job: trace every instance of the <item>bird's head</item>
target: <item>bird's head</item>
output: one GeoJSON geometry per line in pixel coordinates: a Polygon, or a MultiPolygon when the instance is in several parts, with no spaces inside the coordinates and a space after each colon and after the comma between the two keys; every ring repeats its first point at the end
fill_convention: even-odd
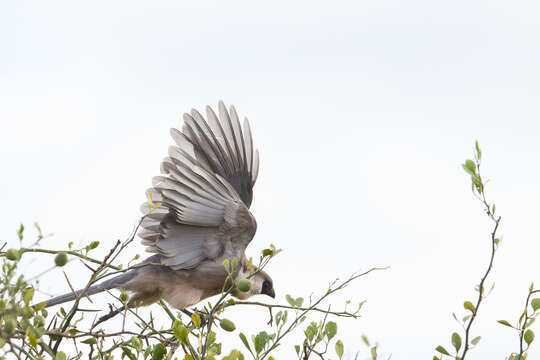
{"type": "Polygon", "coordinates": [[[271,278],[265,271],[260,271],[250,278],[251,284],[251,288],[247,291],[241,291],[237,288],[233,289],[232,295],[240,299],[246,299],[254,295],[263,294],[275,298],[275,292],[273,286],[273,282],[271,278]]]}

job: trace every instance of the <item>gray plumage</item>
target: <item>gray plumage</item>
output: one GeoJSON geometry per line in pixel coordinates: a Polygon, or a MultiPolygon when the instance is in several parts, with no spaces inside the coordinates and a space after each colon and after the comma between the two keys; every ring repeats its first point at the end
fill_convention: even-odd
{"type": "MultiPolygon", "coordinates": [[[[171,129],[171,136],[177,145],[169,148],[168,155],[161,163],[161,176],[156,176],[147,192],[152,195],[152,204],[144,203],[140,210],[146,215],[141,224],[142,230],[138,233],[148,251],[156,254],[143,261],[150,264],[90,287],[86,294],[90,295],[114,288],[120,288],[132,292],[128,306],[148,305],[162,298],[176,308],[182,309],[195,304],[203,299],[221,292],[227,274],[221,263],[226,259],[239,258],[240,264],[236,277],[248,276],[247,261],[244,251],[256,233],[257,224],[249,209],[253,196],[252,190],[258,176],[259,162],[258,150],[254,149],[250,126],[246,117],[242,127],[236,110],[232,105],[228,111],[223,102],[219,102],[218,116],[210,107],[206,108],[207,121],[196,109],[185,115],[182,130],[171,129]]],[[[235,296],[243,298],[262,293],[274,297],[274,292],[271,278],[263,271],[252,278],[253,286],[249,293],[232,292],[235,296]]],[[[48,300],[47,307],[75,299],[81,291],[48,300]]]]}

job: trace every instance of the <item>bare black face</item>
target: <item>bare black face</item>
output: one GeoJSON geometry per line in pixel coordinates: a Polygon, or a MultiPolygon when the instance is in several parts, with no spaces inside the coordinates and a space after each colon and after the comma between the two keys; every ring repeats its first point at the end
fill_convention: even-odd
{"type": "Polygon", "coordinates": [[[273,298],[275,298],[275,293],[271,282],[267,280],[264,280],[261,291],[261,294],[264,294],[269,296],[273,298]]]}

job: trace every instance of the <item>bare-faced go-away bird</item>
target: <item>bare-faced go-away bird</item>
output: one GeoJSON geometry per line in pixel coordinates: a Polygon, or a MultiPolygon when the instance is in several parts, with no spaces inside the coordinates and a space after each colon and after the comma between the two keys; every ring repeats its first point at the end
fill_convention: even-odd
{"type": "MultiPolygon", "coordinates": [[[[251,129],[246,117],[241,125],[236,109],[232,105],[228,111],[223,102],[219,102],[218,116],[210,107],[206,107],[206,120],[196,109],[185,115],[182,130],[171,128],[171,135],[177,145],[169,148],[168,155],[161,163],[161,175],[153,178],[152,187],[147,190],[155,207],[152,211],[148,202],[140,207],[145,214],[139,235],[148,252],[155,253],[140,264],[150,264],[142,266],[88,288],[85,295],[91,295],[115,288],[131,293],[126,307],[147,306],[162,299],[177,309],[184,310],[204,299],[222,292],[228,274],[222,264],[226,258],[230,261],[237,257],[239,264],[233,280],[247,277],[250,273],[245,251],[256,232],[257,224],[249,209],[259,168],[259,153],[254,149],[251,129]]],[[[232,295],[243,300],[257,293],[275,297],[272,279],[262,270],[251,277],[252,287],[246,293],[233,288],[232,295]]],[[[80,290],[45,301],[47,307],[74,300],[81,294],[80,290]]]]}

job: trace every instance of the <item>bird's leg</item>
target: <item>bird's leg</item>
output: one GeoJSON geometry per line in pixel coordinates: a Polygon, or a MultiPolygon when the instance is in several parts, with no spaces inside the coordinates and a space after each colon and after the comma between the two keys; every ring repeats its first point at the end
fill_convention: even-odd
{"type": "MultiPolygon", "coordinates": [[[[204,327],[207,323],[207,316],[197,311],[197,313],[199,316],[201,320],[200,326],[199,326],[200,328],[204,327]]],[[[180,310],[191,318],[192,320],[192,317],[194,313],[185,309],[180,310]]]]}
{"type": "Polygon", "coordinates": [[[181,311],[185,314],[191,318],[191,317],[193,314],[193,313],[187,310],[183,309],[181,311]]]}
{"type": "Polygon", "coordinates": [[[93,328],[97,326],[99,324],[115,316],[125,310],[124,309],[124,308],[113,309],[112,305],[109,304],[110,312],[106,315],[105,315],[98,319],[98,321],[91,327],[93,328]]]}
{"type": "Polygon", "coordinates": [[[267,324],[271,326],[273,325],[273,320],[272,309],[270,306],[268,309],[269,311],[270,319],[268,323],[267,324]]]}

